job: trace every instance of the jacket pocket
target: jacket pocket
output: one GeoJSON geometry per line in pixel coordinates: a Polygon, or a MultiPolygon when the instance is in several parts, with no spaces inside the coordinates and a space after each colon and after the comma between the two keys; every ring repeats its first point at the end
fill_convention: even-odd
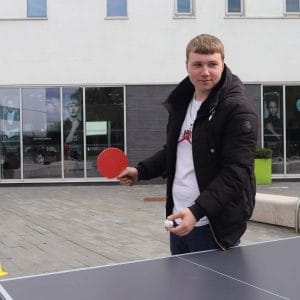
{"type": "Polygon", "coordinates": [[[235,201],[233,200],[229,202],[221,213],[219,217],[221,222],[227,224],[231,224],[243,222],[248,219],[248,212],[249,208],[247,206],[245,202],[243,193],[242,193],[239,200],[235,201]]]}

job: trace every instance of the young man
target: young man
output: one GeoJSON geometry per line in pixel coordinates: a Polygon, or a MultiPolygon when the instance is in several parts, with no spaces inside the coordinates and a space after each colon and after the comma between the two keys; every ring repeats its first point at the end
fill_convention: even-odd
{"type": "Polygon", "coordinates": [[[247,221],[252,213],[255,200],[255,179],[253,173],[254,156],[257,138],[257,117],[250,101],[245,97],[243,83],[234,75],[224,63],[224,48],[220,40],[211,35],[203,34],[194,38],[188,43],[186,51],[186,67],[188,75],[175,89],[166,100],[165,105],[169,113],[166,145],[158,152],[151,157],[139,163],[136,168],[129,167],[119,174],[118,178],[123,184],[131,185],[140,180],[145,180],[160,176],[167,176],[167,194],[166,213],[168,220],[174,221],[174,226],[169,228],[171,253],[175,254],[219,248],[224,250],[239,243],[240,238],[246,229],[247,221]]]}

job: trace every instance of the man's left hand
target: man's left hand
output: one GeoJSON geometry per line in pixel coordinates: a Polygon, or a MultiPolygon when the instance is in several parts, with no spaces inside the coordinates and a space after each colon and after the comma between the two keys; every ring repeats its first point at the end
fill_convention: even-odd
{"type": "Polygon", "coordinates": [[[197,221],[189,208],[186,208],[172,215],[168,216],[168,218],[166,219],[173,221],[177,219],[181,219],[182,221],[179,225],[175,227],[167,228],[168,231],[173,233],[179,236],[184,236],[191,232],[197,222],[197,221]]]}

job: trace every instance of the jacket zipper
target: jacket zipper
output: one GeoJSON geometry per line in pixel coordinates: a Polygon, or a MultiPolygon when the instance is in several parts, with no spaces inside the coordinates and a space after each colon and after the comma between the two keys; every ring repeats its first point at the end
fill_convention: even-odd
{"type": "Polygon", "coordinates": [[[226,248],[223,246],[221,244],[216,237],[216,236],[209,220],[208,218],[209,229],[210,227],[211,232],[216,243],[220,248],[222,251],[226,251],[226,248]]]}
{"type": "MultiPolygon", "coordinates": [[[[223,246],[221,244],[216,237],[216,236],[213,229],[209,219],[207,217],[208,221],[209,227],[211,231],[213,238],[216,243],[220,248],[222,251],[226,251],[226,248],[223,246]]],[[[209,123],[213,117],[215,113],[215,108],[213,108],[210,112],[209,114],[204,115],[202,116],[206,116],[209,115],[208,120],[209,123]]]]}
{"type": "Polygon", "coordinates": [[[210,122],[214,115],[215,111],[215,109],[213,109],[208,119],[209,123],[210,122]]]}

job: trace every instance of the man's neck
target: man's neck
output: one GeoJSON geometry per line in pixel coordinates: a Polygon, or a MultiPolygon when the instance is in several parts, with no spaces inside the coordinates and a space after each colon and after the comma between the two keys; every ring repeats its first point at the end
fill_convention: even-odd
{"type": "Polygon", "coordinates": [[[202,102],[206,100],[209,94],[209,92],[207,91],[201,91],[197,90],[199,91],[196,90],[195,92],[194,99],[198,101],[202,101],[202,102]]]}

